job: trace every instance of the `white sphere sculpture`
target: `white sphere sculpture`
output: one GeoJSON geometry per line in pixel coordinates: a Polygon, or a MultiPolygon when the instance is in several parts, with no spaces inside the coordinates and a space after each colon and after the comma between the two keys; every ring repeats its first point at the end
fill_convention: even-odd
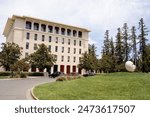
{"type": "Polygon", "coordinates": [[[125,66],[126,70],[130,72],[134,72],[136,68],[136,66],[132,63],[134,62],[128,61],[125,63],[125,66]]]}

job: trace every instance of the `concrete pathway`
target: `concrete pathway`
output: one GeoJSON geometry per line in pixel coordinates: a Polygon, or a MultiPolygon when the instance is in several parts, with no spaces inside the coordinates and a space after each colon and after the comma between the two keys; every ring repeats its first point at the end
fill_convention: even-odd
{"type": "Polygon", "coordinates": [[[0,100],[20,100],[33,99],[31,95],[30,94],[30,89],[36,85],[49,82],[53,82],[56,80],[52,78],[23,78],[21,79],[8,79],[10,80],[6,79],[0,80],[0,100]]]}

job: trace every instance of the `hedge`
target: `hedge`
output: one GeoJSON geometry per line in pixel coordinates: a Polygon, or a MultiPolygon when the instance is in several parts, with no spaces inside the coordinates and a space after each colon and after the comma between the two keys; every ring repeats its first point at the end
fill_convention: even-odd
{"type": "Polygon", "coordinates": [[[30,72],[29,71],[28,76],[44,76],[44,73],[42,72],[30,72]]]}
{"type": "Polygon", "coordinates": [[[10,76],[11,74],[11,72],[0,72],[0,76],[10,76]]]}
{"type": "MultiPolygon", "coordinates": [[[[22,72],[28,76],[44,76],[44,73],[42,72],[22,72]]],[[[0,76],[11,76],[12,75],[12,72],[0,72],[0,76]]],[[[15,75],[16,72],[13,73],[15,75]]]]}

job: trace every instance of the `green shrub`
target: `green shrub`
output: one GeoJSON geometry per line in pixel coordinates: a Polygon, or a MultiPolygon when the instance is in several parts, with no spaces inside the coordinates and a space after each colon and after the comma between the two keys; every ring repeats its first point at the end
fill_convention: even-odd
{"type": "Polygon", "coordinates": [[[60,77],[55,80],[57,81],[66,81],[66,78],[64,77],[60,77]]]}
{"type": "Polygon", "coordinates": [[[0,72],[0,76],[10,76],[11,74],[11,72],[0,72]]]}
{"type": "Polygon", "coordinates": [[[27,74],[25,73],[20,73],[20,78],[27,78],[27,74]]]}
{"type": "Polygon", "coordinates": [[[28,73],[28,76],[44,76],[44,73],[42,72],[32,72],[28,73]]]}
{"type": "Polygon", "coordinates": [[[14,76],[12,77],[11,75],[10,78],[21,78],[19,77],[21,76],[17,73],[16,73],[12,75],[14,76]]]}

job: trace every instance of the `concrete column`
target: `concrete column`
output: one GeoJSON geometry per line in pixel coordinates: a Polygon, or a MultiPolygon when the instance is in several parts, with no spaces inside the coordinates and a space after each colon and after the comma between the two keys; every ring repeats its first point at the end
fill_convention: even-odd
{"type": "Polygon", "coordinates": [[[32,20],[31,25],[31,30],[34,30],[34,22],[32,20]]]}
{"type": "Polygon", "coordinates": [[[76,71],[78,74],[78,67],[76,65],[76,71]]]}
{"type": "Polygon", "coordinates": [[[31,68],[29,68],[28,72],[31,72],[31,68]]]}
{"type": "Polygon", "coordinates": [[[46,72],[46,68],[45,67],[44,72],[46,72]]]}
{"type": "Polygon", "coordinates": [[[58,65],[58,72],[60,72],[60,65],[58,65]]]}
{"type": "Polygon", "coordinates": [[[39,72],[39,70],[40,69],[36,68],[36,72],[39,72]]]}
{"type": "Polygon", "coordinates": [[[73,72],[73,67],[72,69],[73,65],[70,65],[70,73],[73,72]]]}
{"type": "Polygon", "coordinates": [[[51,67],[51,75],[54,71],[54,67],[51,67]]]}
{"type": "Polygon", "coordinates": [[[66,74],[66,72],[67,68],[66,70],[67,65],[64,65],[64,74],[66,74]]]}

